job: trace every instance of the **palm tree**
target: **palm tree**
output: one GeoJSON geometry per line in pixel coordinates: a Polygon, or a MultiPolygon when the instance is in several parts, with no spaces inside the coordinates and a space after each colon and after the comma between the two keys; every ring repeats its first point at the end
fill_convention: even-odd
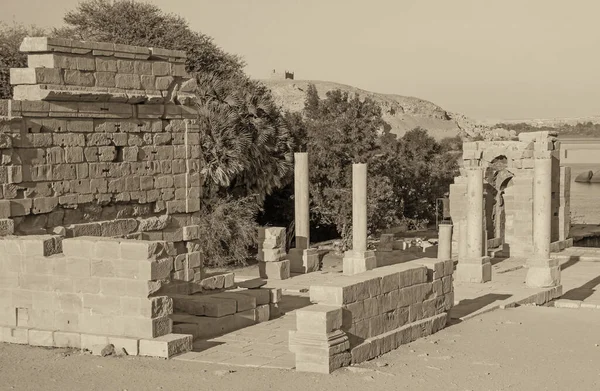
{"type": "Polygon", "coordinates": [[[204,196],[221,195],[245,196],[254,194],[261,205],[265,197],[275,189],[284,185],[284,180],[292,168],[293,156],[293,139],[284,122],[267,89],[262,85],[245,77],[223,79],[213,74],[198,74],[197,79],[197,103],[202,151],[202,173],[205,179],[204,196]]]}

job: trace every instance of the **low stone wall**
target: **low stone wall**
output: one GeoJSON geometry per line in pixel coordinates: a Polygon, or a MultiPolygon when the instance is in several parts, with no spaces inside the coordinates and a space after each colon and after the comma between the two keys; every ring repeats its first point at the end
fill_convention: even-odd
{"type": "MultiPolygon", "coordinates": [[[[192,335],[171,334],[173,302],[164,292],[171,282],[177,280],[180,273],[175,267],[178,250],[172,243],[162,242],[86,237],[66,239],[56,236],[0,237],[0,341],[33,345],[91,349],[109,344],[125,349],[128,354],[167,357],[191,349],[192,335]]],[[[186,254],[184,274],[197,273],[192,266],[193,254],[186,254]]]]}
{"type": "Polygon", "coordinates": [[[353,276],[337,276],[327,284],[310,287],[310,301],[317,304],[297,311],[297,331],[290,331],[290,350],[296,354],[296,369],[300,371],[321,372],[328,373],[340,367],[368,360],[395,349],[401,345],[436,332],[445,327],[447,320],[447,313],[452,307],[454,302],[453,279],[454,266],[452,261],[416,260],[411,262],[378,268],[353,276]]]}

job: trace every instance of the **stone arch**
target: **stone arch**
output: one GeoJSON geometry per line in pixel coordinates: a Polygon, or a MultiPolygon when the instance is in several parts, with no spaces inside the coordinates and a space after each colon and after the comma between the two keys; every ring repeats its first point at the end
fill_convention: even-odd
{"type": "Polygon", "coordinates": [[[486,218],[487,239],[496,239],[499,241],[498,245],[504,244],[506,217],[504,197],[504,192],[507,186],[509,186],[514,175],[508,168],[509,160],[506,155],[501,154],[494,157],[486,166],[484,183],[486,198],[485,212],[486,218]]]}

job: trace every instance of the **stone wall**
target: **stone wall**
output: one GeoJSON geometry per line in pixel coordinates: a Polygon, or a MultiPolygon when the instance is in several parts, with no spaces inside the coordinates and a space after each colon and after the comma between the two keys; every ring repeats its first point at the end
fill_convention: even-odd
{"type": "MultiPolygon", "coordinates": [[[[571,223],[570,214],[570,167],[560,167],[560,143],[548,132],[520,133],[518,141],[487,141],[467,142],[463,143],[463,165],[467,167],[474,164],[484,168],[490,174],[488,170],[493,170],[492,165],[496,158],[506,158],[506,167],[500,175],[501,186],[503,193],[505,219],[501,228],[501,237],[496,237],[491,219],[494,206],[489,193],[485,197],[486,202],[484,203],[486,222],[485,243],[505,245],[507,256],[527,256],[533,253],[533,187],[534,179],[533,172],[536,151],[552,151],[552,207],[551,240],[555,247],[564,247],[567,243],[571,223]]],[[[453,248],[458,252],[461,221],[465,221],[468,209],[467,184],[466,174],[461,169],[461,175],[455,178],[454,183],[450,185],[450,212],[455,228],[453,234],[453,248]]],[[[492,185],[486,181],[485,186],[488,191],[492,185]]]]}
{"type": "Polygon", "coordinates": [[[297,311],[297,331],[290,331],[290,350],[296,354],[296,369],[300,371],[322,372],[328,373],[340,367],[369,360],[397,348],[401,345],[436,332],[446,326],[447,314],[454,304],[453,278],[454,266],[452,261],[441,262],[425,259],[375,269],[353,276],[336,276],[327,284],[310,287],[310,301],[316,304],[297,311]]]}
{"type": "Polygon", "coordinates": [[[126,350],[128,354],[168,357],[191,349],[192,335],[171,334],[173,302],[164,292],[170,281],[178,279],[176,261],[178,250],[172,243],[162,242],[88,237],[63,239],[59,236],[44,235],[40,236],[31,235],[19,237],[7,237],[0,240],[0,341],[33,345],[94,349],[110,344],[126,350]]]}
{"type": "Polygon", "coordinates": [[[0,228],[1,234],[39,234],[55,232],[74,237],[84,235],[121,237],[133,234],[137,238],[178,242],[197,239],[196,215],[200,202],[200,159],[199,130],[194,120],[193,94],[195,83],[184,70],[185,52],[162,49],[48,38],[25,38],[20,49],[28,55],[28,68],[11,70],[11,82],[14,86],[14,100],[5,103],[8,116],[0,121],[0,219],[5,219],[0,228]]]}

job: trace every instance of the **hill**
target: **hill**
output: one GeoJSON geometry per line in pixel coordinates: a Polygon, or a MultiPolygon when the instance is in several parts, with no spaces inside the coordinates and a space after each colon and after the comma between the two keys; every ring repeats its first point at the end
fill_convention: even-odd
{"type": "Polygon", "coordinates": [[[303,109],[307,89],[309,84],[313,83],[322,99],[328,91],[338,89],[353,94],[358,94],[361,98],[368,97],[379,103],[382,109],[384,121],[389,125],[391,133],[401,136],[408,131],[417,127],[427,129],[432,136],[439,140],[446,137],[452,137],[462,133],[472,133],[472,129],[477,127],[474,122],[462,115],[448,112],[431,102],[417,98],[391,94],[374,93],[354,87],[327,81],[285,80],[266,79],[261,81],[270,89],[276,102],[282,109],[297,112],[303,109]]]}

